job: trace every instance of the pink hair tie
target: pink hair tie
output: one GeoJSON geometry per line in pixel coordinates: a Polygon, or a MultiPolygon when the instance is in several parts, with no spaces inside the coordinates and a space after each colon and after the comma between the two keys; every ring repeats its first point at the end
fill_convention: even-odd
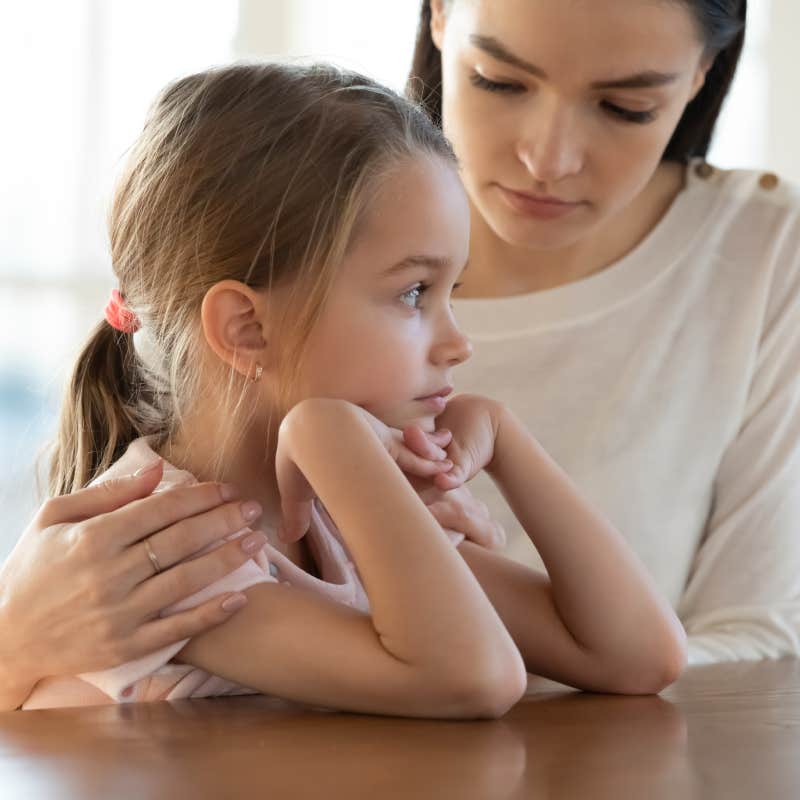
{"type": "Polygon", "coordinates": [[[137,332],[141,327],[140,321],[136,314],[129,309],[126,305],[123,297],[117,289],[111,290],[111,297],[105,309],[105,319],[113,328],[123,333],[132,334],[137,332]]]}

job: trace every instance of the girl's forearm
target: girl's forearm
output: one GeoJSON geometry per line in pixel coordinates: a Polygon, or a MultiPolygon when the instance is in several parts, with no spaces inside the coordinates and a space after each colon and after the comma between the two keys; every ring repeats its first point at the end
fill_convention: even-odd
{"type": "Polygon", "coordinates": [[[620,664],[628,672],[664,666],[669,673],[672,664],[679,673],[685,660],[685,635],[679,621],[619,532],[602,517],[580,494],[567,476],[546,453],[513,414],[503,409],[500,413],[495,455],[487,470],[497,483],[543,559],[550,579],[553,601],[559,616],[578,646],[596,657],[612,671],[620,664]]]}
{"type": "Polygon", "coordinates": [[[524,680],[524,668],[515,645],[474,577],[357,408],[335,401],[307,401],[294,409],[291,423],[292,449],[295,461],[336,522],[359,569],[369,598],[374,626],[384,648],[400,661],[429,669],[434,673],[465,674],[465,664],[478,674],[513,673],[524,680]]]}

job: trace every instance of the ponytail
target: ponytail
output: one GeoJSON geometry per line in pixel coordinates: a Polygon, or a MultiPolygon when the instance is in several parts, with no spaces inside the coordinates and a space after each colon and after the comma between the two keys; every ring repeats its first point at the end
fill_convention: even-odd
{"type": "Polygon", "coordinates": [[[153,432],[152,422],[146,420],[139,409],[137,367],[132,335],[118,332],[103,320],[93,331],[77,360],[64,399],[50,465],[49,492],[51,496],[66,494],[82,488],[119,458],[134,439],[153,432]]]}

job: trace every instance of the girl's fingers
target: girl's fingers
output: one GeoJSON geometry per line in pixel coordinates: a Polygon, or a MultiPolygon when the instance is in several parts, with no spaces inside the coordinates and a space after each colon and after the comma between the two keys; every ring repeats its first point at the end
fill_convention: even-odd
{"type": "Polygon", "coordinates": [[[452,440],[453,436],[452,432],[446,429],[441,429],[429,434],[426,434],[434,444],[440,447],[445,448],[449,445],[452,440]]]}
{"type": "Polygon", "coordinates": [[[163,473],[163,461],[159,459],[135,474],[112,479],[67,495],[52,498],[42,505],[37,521],[41,529],[52,525],[81,521],[112,512],[132,502],[149,496],[158,485],[163,473]]]}
{"type": "MultiPolygon", "coordinates": [[[[213,551],[175,566],[141,583],[130,593],[128,602],[138,610],[139,618],[144,619],[154,616],[162,610],[209,586],[246,562],[254,553],[244,551],[242,544],[252,536],[260,537],[262,548],[266,541],[264,534],[254,533],[226,543],[213,551]]],[[[143,564],[150,562],[142,544],[135,548],[140,554],[143,564]]]]}
{"type": "Polygon", "coordinates": [[[447,472],[441,472],[435,475],[433,482],[436,487],[443,491],[449,491],[462,486],[464,482],[460,468],[454,465],[453,469],[447,472]]]}
{"type": "MultiPolygon", "coordinates": [[[[224,539],[230,535],[254,525],[261,515],[262,510],[259,504],[252,501],[227,503],[202,514],[182,520],[167,528],[149,537],[147,541],[163,571],[209,546],[224,539]]],[[[153,567],[148,559],[143,561],[140,556],[142,545],[136,544],[128,548],[126,555],[131,563],[131,573],[134,585],[151,577],[153,573],[153,567]]]]}
{"type": "Polygon", "coordinates": [[[100,515],[85,524],[94,527],[105,537],[113,540],[119,546],[128,546],[170,526],[180,521],[208,511],[234,499],[239,495],[234,487],[226,484],[204,483],[195,485],[170,489],[130,503],[126,506],[112,513],[100,515]]]}
{"type": "Polygon", "coordinates": [[[412,475],[419,477],[431,477],[436,476],[451,469],[453,465],[450,460],[431,460],[419,456],[414,452],[402,446],[396,457],[397,464],[403,472],[412,475]]]}
{"type": "Polygon", "coordinates": [[[501,526],[489,517],[487,513],[478,510],[477,506],[473,507],[446,500],[434,502],[428,507],[434,517],[442,527],[462,534],[472,542],[488,549],[502,549],[505,545],[505,534],[501,526]]]}
{"type": "Polygon", "coordinates": [[[432,441],[432,434],[426,434],[418,425],[408,425],[403,429],[402,436],[402,443],[419,456],[427,459],[441,461],[447,459],[447,453],[439,446],[432,441]]]}
{"type": "Polygon", "coordinates": [[[125,660],[132,660],[165,647],[200,634],[226,621],[237,611],[244,607],[247,601],[246,595],[239,591],[218,596],[192,609],[163,618],[158,618],[141,626],[127,641],[128,652],[125,660]]]}

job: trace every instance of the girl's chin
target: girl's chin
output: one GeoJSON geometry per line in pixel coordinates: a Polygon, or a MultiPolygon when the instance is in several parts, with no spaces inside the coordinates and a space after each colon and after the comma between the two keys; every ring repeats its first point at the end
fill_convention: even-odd
{"type": "Polygon", "coordinates": [[[418,427],[425,433],[433,433],[436,429],[436,421],[435,416],[430,416],[407,418],[398,422],[397,424],[390,422],[385,423],[401,430],[410,425],[414,425],[418,427]]]}

